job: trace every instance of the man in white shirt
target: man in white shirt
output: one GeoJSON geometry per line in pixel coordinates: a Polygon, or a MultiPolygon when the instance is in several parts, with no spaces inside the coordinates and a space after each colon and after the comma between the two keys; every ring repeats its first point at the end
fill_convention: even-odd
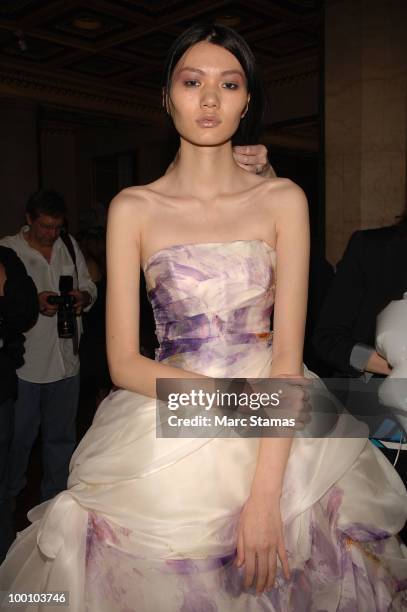
{"type": "Polygon", "coordinates": [[[49,304],[48,297],[59,295],[60,276],[72,276],[74,303],[79,339],[82,331],[80,315],[83,310],[88,310],[96,298],[96,287],[90,278],[84,258],[75,240],[66,234],[63,240],[60,234],[64,226],[66,210],[64,200],[58,193],[50,191],[39,191],[31,196],[26,207],[27,224],[18,234],[1,239],[0,244],[12,248],[23,262],[37,289],[40,313],[37,323],[26,333],[24,365],[17,370],[18,380],[18,395],[15,405],[15,430],[10,452],[10,496],[15,497],[26,485],[26,472],[31,450],[41,426],[42,442],[43,476],[41,486],[41,497],[44,502],[66,488],[70,459],[75,446],[76,418],[79,394],[79,358],[75,350],[72,338],[60,338],[58,334],[57,318],[58,304],[49,304]]]}

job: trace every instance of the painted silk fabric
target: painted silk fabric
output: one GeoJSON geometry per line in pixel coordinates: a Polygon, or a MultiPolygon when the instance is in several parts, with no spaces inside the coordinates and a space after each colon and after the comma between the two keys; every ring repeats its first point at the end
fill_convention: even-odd
{"type": "MultiPolygon", "coordinates": [[[[329,439],[295,439],[286,469],[281,506],[292,578],[286,582],[279,569],[274,590],[257,597],[242,588],[243,570],[234,566],[237,520],[249,493],[258,451],[258,439],[157,439],[155,435],[155,400],[122,389],[112,393],[99,407],[93,424],[73,455],[68,490],[28,513],[32,524],[18,536],[0,570],[0,589],[21,592],[69,591],[72,612],[381,612],[407,610],[407,552],[396,536],[407,515],[407,495],[401,480],[382,454],[366,438],[342,439],[349,427],[344,416],[329,439]]],[[[215,377],[267,377],[272,359],[272,337],[268,331],[275,286],[276,252],[261,240],[171,246],[158,252],[147,261],[145,271],[160,342],[156,360],[215,377]]],[[[40,610],[32,604],[27,610],[40,610]]]]}

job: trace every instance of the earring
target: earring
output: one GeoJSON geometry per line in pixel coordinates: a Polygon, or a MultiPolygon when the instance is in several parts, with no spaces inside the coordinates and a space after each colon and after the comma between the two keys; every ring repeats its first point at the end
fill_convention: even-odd
{"type": "Polygon", "coordinates": [[[248,111],[248,109],[249,103],[247,103],[246,107],[241,116],[241,119],[243,119],[246,115],[248,111]]]}

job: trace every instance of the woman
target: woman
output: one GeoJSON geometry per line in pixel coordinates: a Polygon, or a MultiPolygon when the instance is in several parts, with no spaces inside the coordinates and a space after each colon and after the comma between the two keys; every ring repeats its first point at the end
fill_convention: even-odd
{"type": "Polygon", "coordinates": [[[181,137],[180,157],[172,171],[150,185],[125,190],[111,204],[108,229],[108,355],[113,382],[120,388],[101,404],[90,429],[73,456],[69,490],[29,513],[34,524],[21,534],[0,571],[1,590],[70,590],[70,610],[113,611],[268,611],[402,609],[406,561],[395,536],[406,518],[406,492],[393,468],[364,438],[350,439],[341,439],[271,438],[156,438],[156,379],[198,380],[213,390],[217,378],[299,378],[305,373],[302,358],[308,271],[308,219],[306,201],[300,189],[288,180],[263,178],[243,170],[233,161],[232,144],[252,141],[262,102],[252,54],[242,39],[231,30],[217,25],[190,28],[173,44],[167,65],[163,102],[181,137]],[[138,273],[140,262],[145,270],[160,343],[154,362],[138,352],[138,273]],[[274,333],[272,342],[268,330],[274,302],[274,333]]]}

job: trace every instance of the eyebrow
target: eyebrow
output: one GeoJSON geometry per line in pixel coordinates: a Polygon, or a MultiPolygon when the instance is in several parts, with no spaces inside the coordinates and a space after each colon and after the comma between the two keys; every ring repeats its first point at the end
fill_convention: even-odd
{"type": "MultiPolygon", "coordinates": [[[[239,75],[243,78],[245,78],[243,72],[237,69],[231,69],[229,70],[223,71],[220,76],[227,76],[225,75],[235,74],[239,75]]],[[[204,71],[198,68],[195,68],[187,66],[182,68],[179,72],[180,73],[184,71],[189,71],[197,73],[204,75],[205,73],[204,71]]]]}

